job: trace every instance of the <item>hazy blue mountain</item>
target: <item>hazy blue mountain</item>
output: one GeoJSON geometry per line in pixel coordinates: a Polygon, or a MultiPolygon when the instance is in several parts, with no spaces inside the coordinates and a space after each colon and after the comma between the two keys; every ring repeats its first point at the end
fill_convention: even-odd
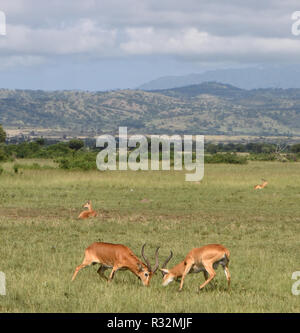
{"type": "Polygon", "coordinates": [[[244,89],[273,88],[300,88],[300,65],[286,65],[284,66],[271,66],[259,68],[248,68],[232,69],[212,70],[197,74],[193,74],[182,76],[170,76],[162,77],[139,86],[138,88],[144,90],[149,90],[168,89],[172,88],[198,84],[209,81],[215,81],[225,83],[244,89]]]}

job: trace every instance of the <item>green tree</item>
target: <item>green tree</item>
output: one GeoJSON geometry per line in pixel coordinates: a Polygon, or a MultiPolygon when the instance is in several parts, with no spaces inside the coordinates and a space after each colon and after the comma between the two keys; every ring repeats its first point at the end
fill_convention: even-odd
{"type": "Polygon", "coordinates": [[[3,128],[1,124],[0,125],[0,143],[6,142],[5,141],[6,137],[6,133],[3,128]]]}
{"type": "Polygon", "coordinates": [[[81,140],[77,139],[73,139],[69,141],[69,145],[68,143],[70,149],[72,149],[76,151],[80,149],[84,146],[84,142],[81,140]]]}
{"type": "Polygon", "coordinates": [[[45,139],[41,137],[41,138],[36,139],[35,142],[41,146],[45,145],[45,139]]]}
{"type": "Polygon", "coordinates": [[[299,153],[300,151],[300,144],[294,144],[291,149],[292,152],[295,153],[299,153]]]}
{"type": "Polygon", "coordinates": [[[214,154],[217,153],[218,149],[218,147],[214,144],[208,144],[207,147],[207,149],[206,149],[208,153],[214,154]]]}

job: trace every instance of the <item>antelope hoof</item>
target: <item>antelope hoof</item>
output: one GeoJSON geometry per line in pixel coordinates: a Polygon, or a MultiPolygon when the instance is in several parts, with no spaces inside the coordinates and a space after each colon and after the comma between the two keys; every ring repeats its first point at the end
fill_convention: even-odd
{"type": "Polygon", "coordinates": [[[202,291],[204,289],[199,287],[197,290],[197,292],[199,295],[202,291]]]}

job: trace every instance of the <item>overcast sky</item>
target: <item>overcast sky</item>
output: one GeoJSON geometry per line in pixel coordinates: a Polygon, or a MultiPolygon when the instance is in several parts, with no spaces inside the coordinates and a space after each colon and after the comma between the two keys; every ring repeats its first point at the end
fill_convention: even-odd
{"type": "Polygon", "coordinates": [[[133,88],[150,80],[167,75],[178,75],[202,72],[207,69],[274,64],[300,64],[300,36],[293,36],[291,32],[293,21],[291,17],[293,12],[300,10],[300,0],[205,0],[50,0],[0,0],[0,10],[6,14],[6,36],[0,36],[0,88],[105,90],[119,88],[133,88]]]}

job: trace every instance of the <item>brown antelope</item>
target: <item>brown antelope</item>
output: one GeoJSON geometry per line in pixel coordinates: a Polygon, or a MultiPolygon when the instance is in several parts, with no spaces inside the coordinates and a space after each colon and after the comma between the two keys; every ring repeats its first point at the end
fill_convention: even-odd
{"type": "Polygon", "coordinates": [[[263,189],[268,183],[266,180],[262,179],[263,183],[261,184],[256,185],[255,184],[254,189],[263,189]]]}
{"type": "Polygon", "coordinates": [[[72,282],[74,280],[79,270],[89,265],[99,263],[100,266],[97,272],[101,277],[106,279],[109,282],[111,282],[116,271],[121,270],[129,270],[141,280],[144,286],[148,286],[151,278],[158,269],[158,254],[159,246],[156,250],[155,255],[155,265],[153,269],[144,254],[144,248],[146,244],[143,245],[141,253],[146,264],[141,261],[127,246],[119,244],[115,244],[100,242],[95,242],[88,247],[85,251],[85,256],[82,264],[77,267],[76,268],[72,278],[72,282]],[[113,268],[108,279],[104,274],[105,270],[110,268],[113,268]]]}
{"type": "Polygon", "coordinates": [[[94,217],[98,216],[97,212],[92,209],[92,204],[90,200],[85,204],[84,203],[83,208],[87,208],[88,209],[83,211],[79,214],[78,219],[85,219],[90,217],[94,217]]]}
{"type": "Polygon", "coordinates": [[[199,248],[195,248],[190,251],[187,255],[184,260],[175,266],[171,269],[165,269],[165,267],[173,255],[172,250],[170,256],[166,260],[163,265],[161,269],[163,276],[163,286],[166,286],[175,279],[178,280],[181,276],[181,281],[179,291],[181,291],[183,286],[184,280],[188,273],[197,273],[202,271],[204,275],[206,281],[200,285],[199,289],[204,288],[216,275],[215,269],[217,268],[219,264],[223,267],[228,283],[228,289],[230,286],[230,273],[228,267],[230,253],[228,249],[223,246],[219,244],[210,244],[199,248]]]}

